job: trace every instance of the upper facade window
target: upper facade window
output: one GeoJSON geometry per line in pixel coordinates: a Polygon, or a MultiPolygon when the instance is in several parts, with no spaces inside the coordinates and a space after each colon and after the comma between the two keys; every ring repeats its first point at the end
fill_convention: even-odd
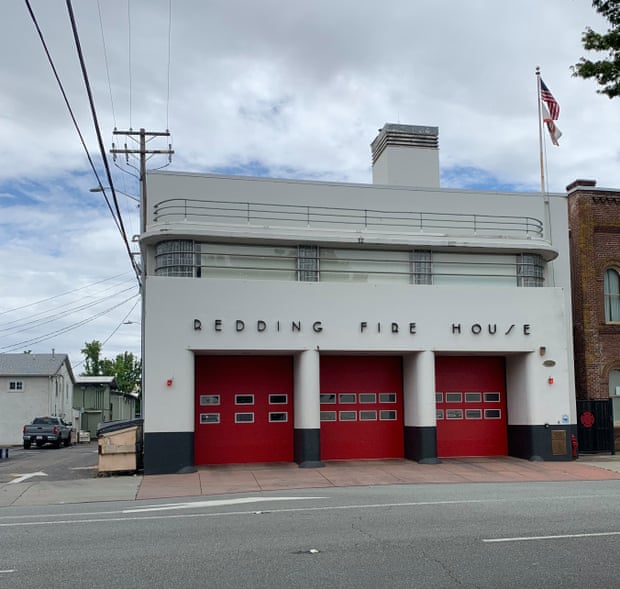
{"type": "Polygon", "coordinates": [[[298,245],[298,257],[297,261],[298,269],[298,280],[301,281],[317,282],[319,278],[319,248],[315,245],[298,245]]]}
{"type": "Polygon", "coordinates": [[[169,240],[158,243],[156,247],[155,260],[155,274],[162,276],[189,277],[193,277],[194,262],[193,241],[189,240],[169,240]]]}
{"type": "Polygon", "coordinates": [[[604,296],[605,318],[605,322],[620,322],[620,277],[618,273],[615,269],[609,269],[605,271],[604,280],[604,296]]]}
{"type": "Polygon", "coordinates": [[[518,286],[531,287],[539,287],[543,286],[544,280],[544,263],[541,255],[537,254],[528,254],[524,253],[517,256],[517,280],[518,286]]]}
{"type": "Polygon", "coordinates": [[[9,381],[9,392],[23,392],[24,388],[24,386],[23,381],[9,381]]]}
{"type": "Polygon", "coordinates": [[[276,245],[194,242],[190,240],[171,240],[158,243],[156,250],[155,274],[161,276],[316,282],[391,283],[422,285],[447,285],[456,286],[469,285],[539,287],[544,285],[544,259],[536,253],[508,254],[480,252],[449,252],[443,251],[321,247],[317,245],[276,245]]]}
{"type": "Polygon", "coordinates": [[[235,244],[203,243],[197,243],[195,247],[197,266],[196,270],[197,276],[209,278],[231,278],[257,280],[284,280],[293,281],[297,280],[298,270],[298,251],[296,246],[247,245],[235,244]]]}

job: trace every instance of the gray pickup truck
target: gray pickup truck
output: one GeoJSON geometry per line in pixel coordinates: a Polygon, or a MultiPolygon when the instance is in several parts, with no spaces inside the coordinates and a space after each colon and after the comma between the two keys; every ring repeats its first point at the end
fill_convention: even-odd
{"type": "Polygon", "coordinates": [[[68,447],[71,443],[71,424],[65,423],[63,419],[59,417],[35,417],[30,424],[24,425],[23,430],[23,448],[28,450],[33,442],[37,447],[41,447],[47,443],[52,444],[55,448],[59,448],[61,444],[68,447]]]}

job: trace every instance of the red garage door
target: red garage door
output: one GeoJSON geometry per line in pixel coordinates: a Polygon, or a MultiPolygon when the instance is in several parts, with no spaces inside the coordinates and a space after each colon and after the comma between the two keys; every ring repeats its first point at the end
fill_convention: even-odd
{"type": "Polygon", "coordinates": [[[482,456],[507,455],[507,426],[504,359],[500,357],[436,357],[436,368],[437,453],[439,457],[462,456],[482,456]]]}
{"type": "Polygon", "coordinates": [[[280,356],[276,357],[197,356],[195,364],[195,464],[212,464],[293,461],[293,358],[280,356]]]}
{"type": "Polygon", "coordinates": [[[326,460],[333,459],[358,459],[403,457],[404,451],[402,409],[402,374],[401,359],[392,357],[328,357],[321,357],[320,374],[321,406],[321,458],[326,460]]]}

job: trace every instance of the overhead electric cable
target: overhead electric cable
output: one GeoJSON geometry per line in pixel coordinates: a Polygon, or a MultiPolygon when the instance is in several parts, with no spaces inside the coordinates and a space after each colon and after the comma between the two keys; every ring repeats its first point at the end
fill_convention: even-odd
{"type": "MultiPolygon", "coordinates": [[[[97,116],[87,71],[74,15],[71,0],[66,0],[67,7],[71,23],[72,30],[84,81],[87,92],[92,117],[99,145],[100,152],[106,173],[109,187],[111,191],[121,230],[122,237],[139,285],[141,282],[141,272],[133,256],[126,232],[123,222],[106,153],[97,116]]],[[[104,186],[100,183],[100,188],[105,192],[104,186]]]]}
{"type": "Polygon", "coordinates": [[[6,332],[13,333],[19,333],[50,323],[67,316],[75,313],[98,305],[121,294],[124,294],[131,290],[135,290],[135,284],[132,287],[112,293],[103,297],[68,308],[62,311],[57,311],[50,315],[45,315],[37,319],[35,319],[29,316],[27,321],[20,323],[18,321],[12,322],[18,324],[9,327],[5,326],[0,329],[0,333],[6,332]]]}
{"type": "Polygon", "coordinates": [[[136,288],[135,280],[131,280],[131,287],[105,294],[109,289],[91,296],[76,300],[71,300],[62,304],[47,308],[35,313],[30,312],[27,316],[20,316],[19,318],[6,322],[0,324],[0,332],[14,330],[25,325],[42,321],[50,317],[58,317],[66,314],[67,309],[71,312],[80,309],[82,305],[87,305],[92,306],[121,294],[125,293],[132,289],[136,288]]]}
{"type": "Polygon", "coordinates": [[[99,18],[101,33],[106,71],[109,92],[111,107],[112,115],[115,129],[117,127],[116,120],[112,90],[109,69],[107,50],[105,39],[103,23],[101,11],[100,0],[97,0],[99,18]]]}
{"type": "MultiPolygon", "coordinates": [[[[110,334],[106,339],[101,342],[102,347],[107,343],[123,324],[125,324],[128,318],[131,314],[141,299],[138,299],[121,321],[110,334]]],[[[75,369],[83,364],[85,360],[81,360],[76,363],[72,363],[72,367],[75,371],[75,369]]]]}
{"type": "Polygon", "coordinates": [[[169,11],[168,34],[168,51],[167,84],[166,116],[166,129],[169,130],[169,114],[170,92],[170,82],[171,60],[171,44],[172,12],[172,0],[169,0],[169,11]]]}
{"type": "Polygon", "coordinates": [[[126,273],[116,275],[94,282],[72,290],[68,291],[30,303],[17,307],[0,312],[0,315],[3,315],[33,306],[53,300],[67,295],[72,294],[91,287],[120,277],[126,275],[126,273]]]}
{"type": "MultiPolygon", "coordinates": [[[[41,30],[35,15],[30,4],[29,0],[25,0],[26,5],[41,42],[54,75],[77,133],[80,139],[81,143],[93,172],[100,186],[103,186],[91,156],[88,149],[65,91],[41,30]]],[[[121,231],[120,225],[105,193],[104,194],[105,199],[117,227],[121,231]]]]}
{"type": "MultiPolygon", "coordinates": [[[[74,125],[83,147],[92,170],[97,180],[98,184],[102,189],[104,193],[104,197],[114,221],[129,252],[131,264],[139,284],[140,282],[140,271],[136,264],[129,246],[124,228],[122,224],[122,219],[118,218],[111,206],[107,195],[103,189],[103,184],[100,178],[88,149],[72,108],[48,48],[40,26],[30,4],[29,0],[25,0],[26,5],[31,18],[36,29],[50,65],[74,125]]],[[[117,203],[116,209],[120,216],[117,203]]],[[[109,172],[108,168],[108,176],[110,179],[109,172]]]]}
{"type": "Polygon", "coordinates": [[[83,320],[70,325],[66,327],[44,335],[39,337],[34,338],[6,346],[0,348],[0,352],[7,353],[21,348],[24,346],[36,344],[51,339],[56,336],[78,328],[103,316],[133,299],[135,295],[134,295],[109,308],[105,309],[97,314],[83,320]]]}
{"type": "Polygon", "coordinates": [[[118,330],[126,321],[140,301],[142,299],[137,299],[135,303],[121,321],[105,340],[103,340],[102,345],[102,346],[106,344],[118,330]]]}
{"type": "Polygon", "coordinates": [[[130,0],[127,0],[128,26],[128,65],[129,87],[129,124],[130,130],[132,127],[132,55],[131,32],[131,4],[130,0]]]}

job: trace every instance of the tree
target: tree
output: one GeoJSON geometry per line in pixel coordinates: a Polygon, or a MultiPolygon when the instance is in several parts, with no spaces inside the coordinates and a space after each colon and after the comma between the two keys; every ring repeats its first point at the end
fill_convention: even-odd
{"type": "Polygon", "coordinates": [[[606,58],[594,61],[583,58],[571,68],[574,76],[586,79],[594,78],[602,88],[597,90],[598,93],[607,95],[610,99],[620,95],[620,0],[593,0],[592,4],[596,11],[609,21],[611,26],[605,34],[598,33],[589,27],[582,34],[582,44],[586,50],[606,53],[606,58]]]}
{"type": "Polygon", "coordinates": [[[84,365],[85,369],[83,373],[84,376],[99,376],[104,375],[101,356],[102,343],[94,339],[92,342],[86,342],[84,347],[80,352],[85,356],[84,365]]]}
{"type": "Polygon", "coordinates": [[[112,365],[112,370],[119,390],[130,393],[133,392],[141,393],[141,361],[135,358],[133,353],[125,351],[121,354],[117,355],[112,365]]]}
{"type": "Polygon", "coordinates": [[[85,368],[83,376],[114,376],[118,389],[123,392],[129,393],[136,392],[141,395],[141,361],[135,357],[133,353],[127,351],[121,354],[118,354],[114,360],[101,357],[102,349],[102,344],[97,339],[90,342],[86,342],[84,347],[81,351],[85,358],[84,364],[85,368]]]}

